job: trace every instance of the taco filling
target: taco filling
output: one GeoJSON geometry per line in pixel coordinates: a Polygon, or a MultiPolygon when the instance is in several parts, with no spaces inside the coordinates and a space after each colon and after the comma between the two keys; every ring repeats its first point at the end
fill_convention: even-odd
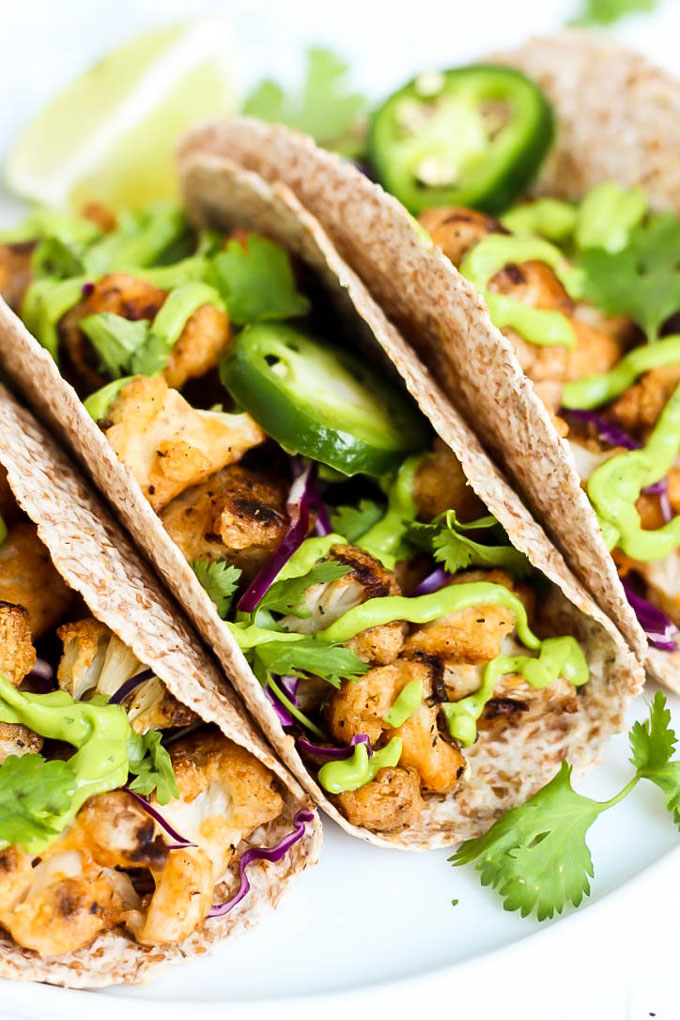
{"type": "Polygon", "coordinates": [[[178,217],[176,237],[160,230],[158,209],[122,218],[78,241],[39,228],[20,311],[30,329],[48,348],[212,598],[309,770],[351,823],[386,834],[415,825],[431,800],[453,795],[470,777],[469,751],[477,741],[500,739],[517,727],[539,728],[542,718],[578,712],[580,691],[589,679],[589,664],[566,614],[555,610],[556,591],[509,542],[503,530],[473,493],[454,454],[437,438],[392,371],[349,349],[351,339],[285,250],[257,233],[191,233],[178,217]]]}
{"type": "Polygon", "coordinates": [[[0,549],[0,925],[18,945],[50,959],[88,948],[103,933],[117,928],[145,947],[178,944],[209,918],[231,910],[248,892],[246,865],[259,858],[278,860],[303,833],[312,813],[300,811],[292,834],[272,848],[268,825],[281,817],[284,803],[277,779],[254,755],[230,740],[173,697],[153,671],[145,666],[110,629],[87,613],[83,601],[69,590],[55,569],[34,525],[19,511],[4,476],[0,480],[0,505],[3,525],[0,549]]]}

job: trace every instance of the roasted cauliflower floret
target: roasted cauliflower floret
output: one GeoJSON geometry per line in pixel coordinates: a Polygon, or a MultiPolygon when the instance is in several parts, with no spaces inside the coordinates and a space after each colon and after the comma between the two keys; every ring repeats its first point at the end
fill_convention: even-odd
{"type": "MultiPolygon", "coordinates": [[[[444,661],[468,663],[485,663],[500,654],[504,638],[515,630],[515,616],[511,611],[499,605],[488,604],[475,606],[442,616],[434,622],[417,627],[407,638],[404,647],[404,654],[408,656],[425,655],[444,661]]],[[[488,571],[471,571],[457,575],[450,584],[470,583],[480,581],[503,585],[515,593],[532,610],[531,591],[527,586],[516,584],[510,576],[501,570],[488,571]]]]}
{"type": "Polygon", "coordinates": [[[166,865],[160,870],[151,869],[156,888],[145,916],[132,919],[132,930],[139,941],[146,944],[159,944],[178,941],[189,934],[206,916],[212,903],[214,886],[222,878],[239,842],[258,827],[278,817],[283,807],[282,798],[275,788],[274,776],[254,756],[215,731],[203,731],[172,744],[171,755],[180,796],[163,807],[164,817],[196,846],[171,851],[166,865]]]}
{"type": "Polygon", "coordinates": [[[230,326],[227,314],[213,305],[208,304],[199,308],[191,315],[174,345],[167,364],[162,373],[169,386],[179,389],[191,378],[200,378],[218,365],[222,353],[230,339],[230,326]]]}
{"type": "Polygon", "coordinates": [[[18,313],[25,293],[32,279],[32,256],[35,246],[35,242],[30,241],[4,244],[0,245],[0,294],[13,310],[18,313]]]}
{"type": "MultiPolygon", "coordinates": [[[[93,692],[111,698],[125,682],[146,669],[126,645],[103,624],[92,618],[59,627],[58,634],[64,645],[64,651],[58,667],[57,678],[59,686],[78,700],[93,692]]],[[[132,729],[141,734],[150,729],[161,729],[194,724],[198,718],[195,713],[172,696],[157,677],[150,676],[131,692],[124,701],[132,729]]]]}
{"type": "Polygon", "coordinates": [[[456,267],[460,265],[468,251],[477,245],[490,233],[508,233],[498,221],[487,215],[478,211],[464,207],[445,206],[423,210],[418,219],[421,225],[428,231],[433,242],[437,245],[456,267]]]}
{"type": "Polygon", "coordinates": [[[11,754],[19,757],[31,753],[38,753],[42,748],[44,739],[25,726],[20,724],[0,722],[0,766],[11,754]]]}
{"type": "Polygon", "coordinates": [[[91,315],[106,312],[131,320],[152,320],[164,302],[167,292],[146,281],[125,273],[105,274],[101,279],[93,284],[89,293],[63,316],[59,325],[59,331],[62,350],[76,378],[76,386],[92,390],[100,388],[106,381],[100,370],[98,357],[88,338],[80,328],[80,321],[91,315]]]}
{"type": "Polygon", "coordinates": [[[194,410],[175,389],[170,389],[162,377],[137,377],[122,389],[110,409],[104,431],[118,458],[128,466],[153,508],[158,512],[184,490],[201,482],[225,466],[238,461],[247,450],[263,442],[266,435],[247,414],[230,414],[194,410]]]}
{"type": "Polygon", "coordinates": [[[662,412],[680,381],[680,365],[676,364],[653,369],[643,375],[636,384],[627,389],[609,408],[608,415],[623,428],[634,433],[642,439],[646,438],[647,434],[656,424],[662,412]]]}
{"type": "Polygon", "coordinates": [[[100,932],[114,927],[123,921],[131,910],[138,908],[139,900],[128,877],[120,872],[99,866],[88,854],[73,850],[55,854],[32,868],[30,855],[10,846],[0,854],[0,922],[19,945],[37,952],[42,957],[60,956],[89,946],[100,932]]]}
{"type": "Polygon", "coordinates": [[[412,495],[418,509],[418,516],[423,520],[428,521],[450,509],[454,509],[460,520],[466,522],[486,513],[484,506],[471,488],[456,456],[442,440],[438,438],[434,442],[432,455],[422,460],[415,474],[412,495]]]}
{"type": "Polygon", "coordinates": [[[0,671],[10,683],[18,686],[26,675],[31,671],[36,661],[36,654],[32,641],[29,613],[23,606],[0,602],[0,671]]]}
{"type": "Polygon", "coordinates": [[[162,524],[190,562],[202,559],[216,560],[225,559],[242,569],[248,578],[254,576],[282,540],[288,525],[286,506],[288,488],[282,480],[264,477],[235,464],[224,468],[200,485],[194,486],[172,501],[161,514],[162,524]]]}
{"type": "Polygon", "coordinates": [[[34,525],[21,521],[11,527],[5,540],[0,547],[0,601],[25,607],[29,615],[31,633],[34,640],[40,638],[63,618],[72,600],[72,594],[54,567],[46,548],[40,540],[34,525]]]}
{"type": "Polygon", "coordinates": [[[167,861],[169,852],[167,844],[159,833],[152,817],[126,792],[120,790],[94,796],[86,801],[73,823],[65,833],[42,854],[43,858],[73,850],[86,852],[101,866],[111,868],[162,868],[167,861]]]}
{"type": "Polygon", "coordinates": [[[418,820],[424,806],[420,790],[420,778],[415,770],[396,767],[381,769],[374,780],[356,790],[340,794],[337,800],[344,815],[351,824],[364,827],[370,830],[384,832],[394,832],[412,825],[418,820]]]}
{"type": "MultiPolygon", "coordinates": [[[[285,616],[281,621],[283,628],[300,633],[311,634],[327,627],[349,610],[372,598],[401,594],[401,590],[393,574],[371,555],[358,547],[350,545],[338,545],[331,550],[329,558],[351,568],[345,575],[333,581],[315,585],[307,590],[302,607],[311,613],[308,617],[285,616]]],[[[407,627],[403,621],[394,621],[387,624],[371,628],[354,637],[348,644],[364,661],[375,664],[387,664],[396,658],[402,647],[407,627]]]]}
{"type": "MultiPolygon", "coordinates": [[[[549,715],[554,719],[563,714],[572,714],[578,710],[578,699],[576,690],[566,677],[561,677],[543,689],[534,688],[519,675],[508,675],[500,678],[494,689],[494,696],[486,705],[477,725],[479,731],[506,729],[521,722],[524,727],[549,715]]],[[[526,654],[526,650],[518,646],[515,650],[517,654],[526,654]]]]}
{"type": "Polygon", "coordinates": [[[390,665],[374,669],[355,681],[345,681],[339,691],[330,697],[327,707],[327,719],[332,734],[340,743],[348,744],[351,738],[361,733],[367,734],[372,744],[386,742],[395,737],[401,738],[403,747],[399,767],[415,769],[424,792],[447,793],[453,790],[462,776],[465,768],[465,760],[459,749],[441,735],[438,725],[438,705],[431,706],[428,702],[432,695],[432,667],[423,662],[400,659],[390,665]],[[384,718],[405,686],[412,681],[420,681],[423,688],[423,701],[400,727],[390,727],[384,718]]]}

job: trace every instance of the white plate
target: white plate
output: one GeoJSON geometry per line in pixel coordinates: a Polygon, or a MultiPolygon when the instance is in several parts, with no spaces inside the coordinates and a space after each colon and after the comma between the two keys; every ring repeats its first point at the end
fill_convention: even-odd
{"type": "MultiPolygon", "coordinates": [[[[664,970],[673,957],[675,936],[659,934],[680,907],[680,898],[669,878],[680,861],[677,834],[656,790],[639,786],[628,800],[596,822],[590,838],[596,872],[592,902],[567,918],[541,926],[503,911],[496,895],[482,888],[472,868],[452,869],[443,851],[420,855],[375,849],[351,839],[330,823],[325,824],[325,850],[320,864],[296,883],[279,909],[258,928],[210,958],[181,967],[148,987],[85,993],[0,982],[0,1017],[135,1018],[153,1016],[192,1018],[224,1015],[222,1004],[239,1002],[238,1016],[350,1015],[358,1008],[397,1015],[429,1003],[448,1016],[484,1007],[477,1015],[532,1018],[648,1016],[664,970]]],[[[158,21],[215,7],[230,11],[240,43],[236,57],[246,84],[268,73],[295,79],[302,48],[310,42],[328,42],[350,59],[357,85],[378,96],[421,67],[451,65],[485,51],[558,26],[575,6],[567,0],[507,4],[501,0],[402,2],[347,0],[342,4],[241,0],[219,3],[188,0],[143,0],[121,18],[119,0],[26,1],[10,5],[1,0],[0,73],[4,93],[13,96],[0,124],[0,152],[25,120],[68,78],[125,36],[158,21]]],[[[670,2],[655,19],[630,22],[622,33],[670,66],[675,62],[680,14],[670,2]]],[[[612,740],[602,767],[579,788],[604,800],[622,785],[630,774],[625,735],[612,740]]],[[[680,701],[673,699],[675,718],[680,726],[680,701]]]]}

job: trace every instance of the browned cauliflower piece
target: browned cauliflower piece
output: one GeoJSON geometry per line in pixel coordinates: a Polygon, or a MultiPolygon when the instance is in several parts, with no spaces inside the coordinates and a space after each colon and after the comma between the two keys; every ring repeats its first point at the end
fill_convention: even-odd
{"type": "Polygon", "coordinates": [[[415,770],[397,767],[381,769],[372,781],[356,790],[340,794],[337,799],[339,805],[344,815],[351,824],[364,827],[370,830],[388,833],[397,831],[412,825],[418,821],[424,806],[420,790],[420,778],[415,770]]]}
{"type": "Polygon", "coordinates": [[[0,294],[13,310],[18,313],[25,293],[32,279],[32,267],[31,263],[35,242],[29,241],[4,244],[0,245],[0,294]]]}
{"type": "Polygon", "coordinates": [[[431,706],[433,668],[428,663],[399,658],[390,665],[374,669],[355,681],[345,681],[338,692],[334,692],[327,704],[326,715],[331,732],[340,743],[348,744],[351,738],[361,733],[367,734],[372,744],[386,742],[395,737],[401,738],[403,747],[399,763],[400,767],[415,769],[424,792],[435,793],[449,793],[456,787],[465,769],[465,759],[458,748],[441,735],[438,724],[438,705],[431,706]],[[403,688],[412,681],[421,681],[423,688],[423,701],[400,727],[391,728],[385,720],[385,716],[403,688]]]}
{"type": "Polygon", "coordinates": [[[168,363],[162,373],[169,386],[179,389],[191,378],[200,378],[218,365],[222,353],[230,339],[230,326],[227,314],[213,305],[207,304],[197,309],[189,319],[173,347],[168,363]]]}
{"type": "Polygon", "coordinates": [[[419,222],[428,232],[433,242],[437,245],[456,267],[460,265],[468,251],[477,245],[490,233],[508,233],[498,221],[479,211],[463,207],[443,206],[424,210],[419,217],[419,222]]]}
{"type": "Polygon", "coordinates": [[[159,831],[153,818],[126,791],[118,790],[93,796],[85,802],[73,823],[65,833],[42,854],[43,858],[67,851],[84,851],[105,868],[162,868],[168,860],[168,847],[159,831]]]}
{"type": "Polygon", "coordinates": [[[9,682],[18,686],[36,663],[36,654],[32,641],[29,613],[23,606],[0,602],[0,670],[9,682]]]}
{"type": "Polygon", "coordinates": [[[160,515],[164,526],[189,561],[226,559],[244,571],[246,577],[254,576],[282,540],[288,525],[286,502],[288,488],[282,480],[264,477],[238,465],[230,465],[210,477],[207,481],[188,490],[173,500],[160,515]]]}
{"type": "Polygon", "coordinates": [[[441,439],[437,438],[434,443],[432,455],[422,460],[415,474],[412,496],[418,509],[418,515],[422,520],[429,521],[450,509],[455,510],[459,519],[465,522],[472,520],[486,513],[484,505],[478,498],[469,484],[460,463],[455,455],[441,439]]]}
{"type": "MultiPolygon", "coordinates": [[[[330,551],[329,558],[350,567],[350,571],[336,580],[312,586],[307,591],[302,606],[311,613],[308,617],[285,616],[281,622],[285,629],[305,634],[311,634],[330,625],[346,612],[371,598],[401,594],[401,590],[393,573],[367,552],[355,546],[347,545],[337,545],[330,551]]],[[[407,627],[403,621],[394,621],[387,624],[371,628],[359,634],[348,643],[364,661],[377,665],[384,665],[395,660],[403,645],[407,627]]]]}
{"type": "Polygon", "coordinates": [[[158,512],[186,489],[201,482],[220,469],[239,460],[247,450],[263,442],[266,435],[247,414],[232,414],[195,410],[176,390],[168,388],[166,381],[160,377],[137,377],[124,387],[111,407],[104,432],[118,458],[128,466],[153,508],[158,512]]]}
{"type": "Polygon", "coordinates": [[[27,522],[19,522],[11,527],[5,540],[0,547],[0,601],[24,607],[28,612],[32,637],[35,641],[60,622],[72,602],[72,594],[52,564],[48,551],[39,538],[35,526],[27,522]]]}
{"type": "MultiPolygon", "coordinates": [[[[144,670],[144,666],[127,646],[106,626],[92,617],[60,627],[58,633],[64,644],[64,651],[58,667],[57,678],[59,686],[78,700],[93,692],[110,698],[125,682],[144,670]]],[[[148,730],[190,725],[197,721],[197,715],[172,696],[157,677],[151,676],[132,691],[124,702],[133,731],[143,733],[148,730]]]]}
{"type": "Polygon", "coordinates": [[[615,422],[627,431],[631,431],[642,438],[655,426],[661,413],[680,381],[680,365],[676,364],[653,369],[641,376],[637,383],[625,391],[609,408],[609,413],[615,422]]]}
{"type": "Polygon", "coordinates": [[[43,738],[25,726],[20,724],[0,722],[0,766],[11,754],[20,757],[26,754],[38,753],[43,747],[43,738]]]}

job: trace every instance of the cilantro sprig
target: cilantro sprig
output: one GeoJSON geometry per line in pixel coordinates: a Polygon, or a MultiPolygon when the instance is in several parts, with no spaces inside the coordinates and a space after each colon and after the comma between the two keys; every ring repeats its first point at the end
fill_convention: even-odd
{"type": "Polygon", "coordinates": [[[67,761],[57,760],[48,761],[41,754],[27,754],[20,757],[13,755],[7,757],[0,770],[0,850],[9,845],[18,845],[31,852],[38,852],[61,832],[78,783],[77,775],[67,761]]]}
{"type": "Polygon", "coordinates": [[[293,642],[277,640],[273,631],[273,640],[256,646],[251,652],[253,669],[260,682],[266,685],[272,676],[291,675],[302,677],[315,676],[338,688],[343,680],[355,679],[368,671],[369,667],[357,654],[353,649],[320,641],[312,636],[293,642]]]}
{"type": "Polygon", "coordinates": [[[205,559],[192,562],[191,566],[199,581],[215,604],[219,615],[223,619],[227,618],[242,570],[224,560],[210,561],[205,559]]]}
{"type": "Polygon", "coordinates": [[[451,574],[472,566],[493,567],[507,570],[516,577],[527,577],[533,569],[524,554],[510,546],[504,532],[494,517],[490,515],[465,523],[459,521],[453,509],[439,515],[429,524],[414,522],[408,528],[408,539],[413,545],[431,552],[435,560],[443,565],[451,574]],[[491,539],[496,539],[495,544],[484,544],[473,539],[468,535],[469,531],[477,532],[481,531],[488,532],[491,539]]]}
{"type": "Polygon", "coordinates": [[[155,792],[158,803],[162,805],[166,804],[173,798],[180,797],[169,753],[162,743],[162,732],[155,730],[151,730],[142,735],[137,735],[128,743],[129,771],[137,777],[129,784],[129,788],[140,795],[148,796],[155,792]]]}
{"type": "Polygon", "coordinates": [[[215,255],[207,272],[207,279],[221,294],[227,306],[231,322],[240,326],[261,321],[282,320],[305,315],[310,307],[308,299],[298,292],[288,251],[268,239],[252,232],[243,244],[234,239],[229,241],[225,250],[215,255]]]}
{"type": "Polygon", "coordinates": [[[629,243],[622,250],[611,252],[598,248],[591,248],[582,253],[579,263],[584,272],[584,296],[608,314],[628,316],[646,332],[649,341],[657,340],[661,325],[672,314],[680,309],[680,218],[671,212],[650,217],[646,223],[638,225],[630,232],[629,243]]]}
{"type": "Polygon", "coordinates": [[[361,498],[357,506],[345,505],[337,507],[331,511],[331,524],[335,532],[345,537],[350,544],[354,542],[368,532],[373,525],[380,521],[385,512],[385,508],[373,500],[366,498],[361,498]]]}
{"type": "Polygon", "coordinates": [[[275,581],[268,589],[258,604],[256,612],[263,609],[295,616],[299,618],[307,618],[313,614],[301,605],[309,588],[317,584],[329,583],[342,577],[353,569],[348,565],[333,561],[323,561],[316,564],[303,575],[275,581]]]}
{"type": "Polygon", "coordinates": [[[533,914],[540,920],[551,918],[569,904],[577,907],[590,892],[594,869],[586,835],[594,821],[603,813],[618,803],[644,778],[662,789],[667,807],[680,827],[680,760],[671,760],[678,739],[670,726],[671,717],[663,693],[658,691],[649,706],[649,718],[644,722],[636,722],[630,730],[631,763],[636,772],[619,793],[602,803],[577,793],[571,785],[571,766],[563,761],[559,772],[548,784],[522,806],[508,811],[483,836],[466,841],[449,860],[456,866],[475,862],[483,883],[496,889],[503,899],[505,910],[519,910],[522,916],[533,914]]]}
{"type": "Polygon", "coordinates": [[[363,115],[366,109],[366,97],[347,88],[348,64],[327,48],[312,47],[308,51],[305,77],[300,91],[287,94],[279,84],[270,79],[263,80],[247,98],[244,105],[244,113],[272,123],[283,123],[312,136],[320,144],[350,157],[358,155],[363,147],[363,115]]]}
{"type": "Polygon", "coordinates": [[[581,12],[571,23],[577,25],[610,25],[630,14],[637,13],[650,13],[659,5],[659,0],[583,0],[581,12]]]}

